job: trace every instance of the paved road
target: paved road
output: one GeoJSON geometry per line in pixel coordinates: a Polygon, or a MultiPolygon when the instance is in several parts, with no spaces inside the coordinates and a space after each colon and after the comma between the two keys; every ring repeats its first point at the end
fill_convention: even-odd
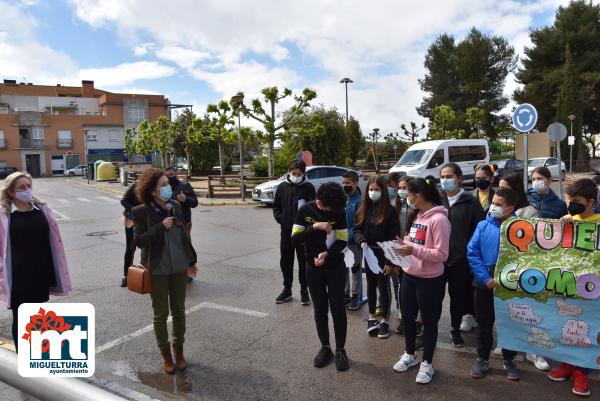
{"type": "MultiPolygon", "coordinates": [[[[135,399],[188,400],[453,400],[512,400],[565,399],[571,396],[568,383],[552,384],[530,364],[522,363],[523,377],[520,383],[509,383],[503,375],[500,359],[493,359],[491,376],[478,382],[467,375],[474,360],[474,333],[465,335],[467,347],[457,351],[449,345],[449,324],[447,298],[434,363],[437,373],[429,386],[415,385],[416,370],[397,374],[391,368],[403,351],[403,337],[395,335],[386,340],[367,337],[365,330],[366,308],[350,313],[347,349],[351,362],[351,370],[339,374],[332,365],[324,369],[313,369],[312,360],[319,347],[310,307],[300,306],[298,288],[294,289],[294,302],[277,306],[273,300],[281,288],[281,276],[278,265],[278,231],[269,208],[244,206],[200,207],[194,211],[193,243],[199,253],[200,277],[189,286],[186,355],[190,366],[186,372],[172,376],[162,373],[160,360],[151,328],[152,314],[149,297],[131,293],[119,287],[121,275],[124,235],[119,219],[121,208],[116,196],[81,187],[58,178],[35,180],[34,192],[56,210],[70,265],[74,291],[68,298],[54,298],[62,302],[90,302],[96,307],[97,383],[135,399]],[[106,236],[90,236],[86,234],[107,231],[106,236]]],[[[10,338],[10,314],[3,309],[0,313],[0,336],[10,338]]],[[[600,395],[600,385],[594,380],[591,390],[600,395]]],[[[8,393],[0,387],[1,397],[8,393]]]]}

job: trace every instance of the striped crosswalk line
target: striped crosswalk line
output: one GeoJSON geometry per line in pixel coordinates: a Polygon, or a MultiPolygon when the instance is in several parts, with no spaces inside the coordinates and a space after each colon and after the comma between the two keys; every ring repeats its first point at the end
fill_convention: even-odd
{"type": "Polygon", "coordinates": [[[81,202],[92,202],[89,199],[81,197],[77,197],[76,199],[81,202]]]}
{"type": "Polygon", "coordinates": [[[71,205],[73,202],[67,199],[61,198],[57,198],[56,201],[64,205],[71,205]]]}
{"type": "Polygon", "coordinates": [[[103,196],[98,196],[97,199],[104,201],[106,201],[110,202],[117,203],[120,201],[115,198],[111,198],[103,196]]]}

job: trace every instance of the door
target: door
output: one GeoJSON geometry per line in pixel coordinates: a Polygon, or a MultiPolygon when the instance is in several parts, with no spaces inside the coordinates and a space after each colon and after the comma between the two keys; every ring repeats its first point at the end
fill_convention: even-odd
{"type": "Polygon", "coordinates": [[[52,155],[51,158],[51,167],[52,175],[54,176],[58,176],[63,175],[65,168],[65,159],[64,155],[52,155]]]}
{"type": "Polygon", "coordinates": [[[432,157],[424,172],[419,175],[423,178],[432,177],[436,180],[439,176],[439,174],[441,167],[444,163],[445,158],[444,157],[444,148],[437,150],[432,157]]]}
{"type": "Polygon", "coordinates": [[[41,175],[41,170],[40,155],[38,154],[26,154],[26,169],[28,173],[34,177],[40,177],[41,175]]]}

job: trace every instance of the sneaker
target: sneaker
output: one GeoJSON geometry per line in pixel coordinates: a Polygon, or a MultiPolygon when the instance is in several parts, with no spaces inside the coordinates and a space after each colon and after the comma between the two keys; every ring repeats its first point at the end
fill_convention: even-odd
{"type": "Polygon", "coordinates": [[[331,348],[329,347],[322,347],[314,359],[314,367],[321,368],[325,367],[331,360],[333,358],[333,354],[331,348]]]}
{"type": "Polygon", "coordinates": [[[386,322],[381,322],[379,325],[378,336],[381,340],[382,339],[388,338],[390,334],[389,329],[389,324],[386,322]]]}
{"type": "Polygon", "coordinates": [[[194,279],[192,277],[188,276],[186,277],[186,281],[188,284],[191,283],[194,279]]]}
{"type": "Polygon", "coordinates": [[[503,353],[501,348],[496,347],[492,352],[495,356],[503,356],[503,353]]]}
{"type": "Polygon", "coordinates": [[[301,293],[301,305],[309,305],[310,303],[310,299],[309,294],[307,290],[302,290],[301,293]]]}
{"type": "Polygon", "coordinates": [[[349,369],[349,361],[346,353],[344,349],[340,349],[336,350],[335,357],[336,369],[339,371],[344,371],[349,369]]]}
{"type": "Polygon", "coordinates": [[[489,361],[482,358],[477,358],[475,365],[471,371],[470,374],[472,378],[477,379],[483,378],[489,369],[489,361]]]}
{"type": "Polygon", "coordinates": [[[382,316],[383,314],[383,308],[379,306],[377,306],[375,312],[375,316],[382,316]]]}
{"type": "Polygon", "coordinates": [[[359,296],[357,295],[352,295],[350,303],[348,307],[349,310],[354,311],[358,310],[360,307],[360,303],[359,296]]]}
{"type": "Polygon", "coordinates": [[[374,337],[378,335],[379,327],[379,321],[375,319],[369,319],[368,321],[368,325],[367,332],[370,336],[374,337]]]}
{"type": "Polygon", "coordinates": [[[559,368],[549,373],[548,376],[549,379],[557,382],[561,382],[566,380],[570,378],[573,374],[575,369],[572,365],[565,363],[561,362],[559,368]]]}
{"type": "Polygon", "coordinates": [[[397,335],[404,335],[405,331],[404,321],[401,318],[399,322],[399,323],[395,331],[397,335]]]}
{"type": "Polygon", "coordinates": [[[505,359],[504,364],[504,368],[506,371],[507,377],[509,380],[516,381],[520,380],[520,374],[518,369],[514,361],[506,361],[505,359]]]}
{"type": "Polygon", "coordinates": [[[551,368],[550,367],[547,361],[542,357],[541,356],[530,353],[526,353],[526,359],[532,363],[534,364],[534,365],[538,370],[547,371],[551,368]]]}
{"type": "Polygon", "coordinates": [[[575,369],[572,376],[573,382],[572,392],[577,395],[582,396],[589,396],[590,392],[588,384],[588,375],[584,373],[577,369],[575,369]]]}
{"type": "Polygon", "coordinates": [[[453,329],[454,330],[451,330],[450,336],[451,342],[453,347],[458,348],[462,348],[464,345],[464,340],[462,337],[461,332],[462,331],[453,329]]]}
{"type": "Polygon", "coordinates": [[[346,305],[350,304],[351,300],[351,298],[350,294],[345,294],[344,297],[345,305],[346,305]]]}
{"type": "Polygon", "coordinates": [[[411,355],[405,352],[397,363],[393,366],[393,370],[397,371],[398,372],[403,372],[407,370],[411,367],[416,365],[419,364],[418,357],[415,355],[411,355]]]}
{"type": "Polygon", "coordinates": [[[292,293],[290,288],[284,287],[284,288],[281,293],[277,296],[276,301],[277,304],[281,304],[286,302],[290,300],[292,297],[292,293]]]}
{"type": "Polygon", "coordinates": [[[420,366],[420,368],[418,373],[416,377],[416,383],[423,384],[428,384],[432,379],[434,374],[434,370],[432,366],[432,365],[425,361],[423,361],[420,366]]]}
{"type": "Polygon", "coordinates": [[[120,286],[123,287],[127,287],[127,277],[123,277],[121,281],[121,282],[120,286]]]}
{"type": "Polygon", "coordinates": [[[422,337],[424,333],[423,328],[423,323],[419,321],[416,321],[416,337],[422,337]]]}
{"type": "Polygon", "coordinates": [[[420,351],[423,350],[424,346],[423,338],[421,337],[417,337],[415,340],[415,349],[416,351],[420,351]]]}
{"type": "Polygon", "coordinates": [[[467,314],[462,317],[462,320],[460,326],[460,331],[467,332],[469,332],[473,330],[473,329],[477,327],[477,323],[475,319],[472,314],[467,314]]]}

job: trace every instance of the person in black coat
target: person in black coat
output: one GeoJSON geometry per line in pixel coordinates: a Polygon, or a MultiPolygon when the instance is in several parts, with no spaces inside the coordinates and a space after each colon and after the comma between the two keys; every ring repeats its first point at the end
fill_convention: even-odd
{"type": "Polygon", "coordinates": [[[291,291],[293,280],[294,253],[296,253],[299,269],[299,278],[301,290],[301,304],[306,305],[310,304],[306,274],[306,261],[303,250],[300,245],[294,245],[291,238],[293,225],[295,221],[298,210],[305,204],[316,199],[316,194],[314,186],[308,180],[305,174],[306,166],[302,160],[295,160],[290,163],[287,178],[277,188],[273,205],[273,217],[281,227],[280,248],[280,266],[283,276],[283,289],[276,299],[276,304],[284,303],[290,300],[292,296],[291,291]]]}
{"type": "Polygon", "coordinates": [[[449,256],[444,265],[450,299],[451,331],[451,340],[454,347],[464,347],[464,341],[460,331],[471,331],[475,325],[474,312],[474,303],[473,276],[467,258],[467,246],[479,222],[485,218],[485,214],[479,200],[472,195],[464,191],[461,187],[463,176],[461,168],[455,163],[446,163],[440,171],[440,184],[442,189],[440,193],[443,205],[448,209],[448,217],[451,223],[451,233],[449,247],[449,256]]]}
{"type": "Polygon", "coordinates": [[[124,264],[123,277],[121,281],[121,287],[127,287],[127,276],[128,268],[132,266],[135,246],[132,242],[133,240],[133,216],[132,209],[140,204],[139,203],[136,197],[136,181],[126,191],[121,199],[121,204],[124,208],[123,215],[123,221],[125,228],[126,248],[124,258],[124,264]]]}
{"type": "Polygon", "coordinates": [[[191,219],[191,209],[198,207],[198,199],[192,186],[187,182],[183,182],[178,178],[174,167],[167,167],[164,171],[165,175],[169,181],[172,191],[172,199],[178,201],[181,205],[183,216],[183,221],[186,233],[191,237],[192,222],[191,219]]]}

